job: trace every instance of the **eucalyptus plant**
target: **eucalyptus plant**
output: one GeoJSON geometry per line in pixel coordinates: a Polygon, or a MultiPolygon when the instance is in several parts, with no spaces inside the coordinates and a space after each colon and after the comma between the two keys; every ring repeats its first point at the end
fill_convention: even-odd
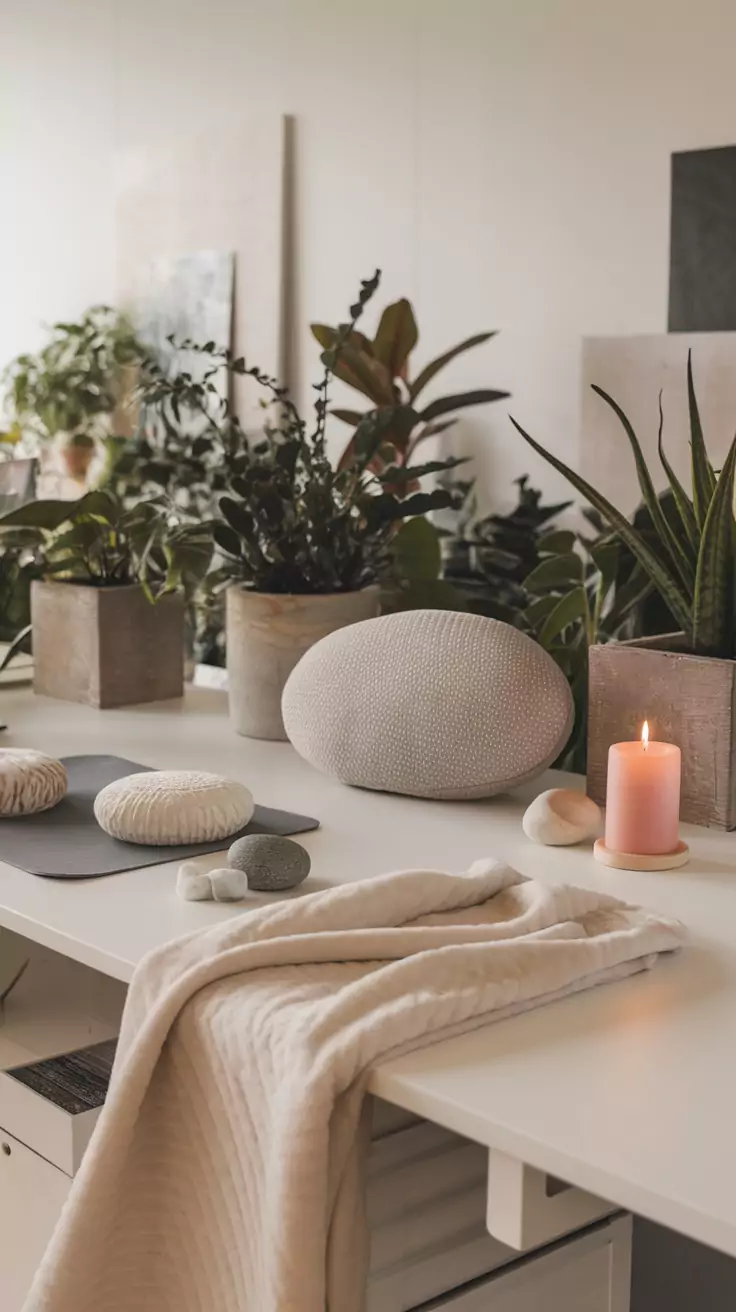
{"type": "Polygon", "coordinates": [[[736,528],[733,505],[736,464],[736,437],[717,476],[707,453],[693,379],[692,358],[688,353],[687,374],[691,456],[691,489],[688,493],[673,470],[663,447],[663,413],[660,393],[658,449],[678,518],[674,525],[664,512],[637,437],[626,414],[611,396],[595,385],[593,390],[609,405],[621,422],[633,452],[640,489],[655,533],[651,543],[612,503],[581,476],[541,446],[512,418],[512,422],[529,445],[572,483],[624,543],[683,630],[692,651],[701,655],[728,658],[736,657],[736,600],[734,592],[736,528]]]}
{"type": "MultiPolygon", "coordinates": [[[[369,415],[375,415],[380,423],[384,438],[392,447],[391,464],[403,467],[408,465],[422,442],[445,431],[457,422],[457,411],[476,405],[501,400],[510,395],[504,391],[484,388],[441,397],[424,404],[421,400],[425,389],[450,362],[463,353],[488,341],[495,332],[478,333],[444,352],[423,367],[417,375],[411,377],[411,356],[420,336],[411,302],[403,298],[384,308],[376,334],[372,339],[355,329],[354,323],[333,327],[317,323],[311,325],[312,333],[323,348],[322,361],[337,378],[359,392],[373,404],[369,412],[338,408],[330,412],[355,430],[342,456],[341,464],[349,464],[359,453],[361,428],[369,415]]],[[[382,468],[385,462],[379,450],[372,455],[372,467],[382,468]]]]}

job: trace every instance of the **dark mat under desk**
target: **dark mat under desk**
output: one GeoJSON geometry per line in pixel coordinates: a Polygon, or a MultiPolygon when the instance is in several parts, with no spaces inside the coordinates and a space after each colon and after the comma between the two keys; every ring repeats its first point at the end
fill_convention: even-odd
{"type": "Polygon", "coordinates": [[[93,807],[96,795],[104,786],[121,777],[153,768],[111,755],[80,755],[60,759],[68,771],[69,785],[66,797],[53,809],[33,815],[0,819],[0,860],[35,875],[69,879],[100,876],[224,850],[238,837],[252,833],[292,835],[316,829],[320,822],[310,817],[256,805],[253,817],[246,827],[225,839],[207,843],[166,846],[137,845],[112,838],[102,830],[95,819],[93,807]]]}

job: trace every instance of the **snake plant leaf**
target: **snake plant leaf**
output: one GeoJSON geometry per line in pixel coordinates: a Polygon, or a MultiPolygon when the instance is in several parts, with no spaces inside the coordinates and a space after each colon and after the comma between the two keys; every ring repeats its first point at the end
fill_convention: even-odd
{"type": "Polygon", "coordinates": [[[725,657],[733,655],[734,611],[734,520],[733,507],[734,477],[736,470],[736,438],[734,438],[718,479],[708,510],[703,529],[697,572],[694,600],[693,645],[698,654],[725,657]]]}
{"type": "Polygon", "coordinates": [[[405,376],[408,359],[418,340],[418,329],[411,304],[405,297],[385,307],[373,343],[373,352],[376,358],[386,366],[392,379],[405,376]]]}
{"type": "Polygon", "coordinates": [[[691,457],[694,511],[698,526],[702,531],[710,503],[715,491],[715,476],[709,461],[705,444],[694,384],[692,366],[692,351],[688,350],[687,375],[688,400],[691,432],[691,457]]]}
{"type": "Polygon", "coordinates": [[[416,399],[429,382],[449,363],[459,355],[485,342],[496,335],[496,330],[477,334],[465,340],[433,360],[424,367],[413,382],[409,384],[409,394],[412,401],[416,399]]]}
{"type": "Polygon", "coordinates": [[[604,400],[616,414],[626,433],[634,455],[638,480],[644,502],[651,517],[654,528],[666,550],[675,571],[688,593],[692,593],[695,580],[695,567],[664,515],[639,442],[632,425],[625,413],[615,400],[601,388],[594,384],[591,389],[604,400]]]}
{"type": "Polygon", "coordinates": [[[690,601],[679,582],[650,549],[639,534],[620,511],[581,476],[535,441],[511,416],[513,425],[528,444],[554,468],[570,482],[618,533],[620,537],[646,571],[672,613],[687,633],[691,633],[692,619],[690,601]]]}
{"type": "Polygon", "coordinates": [[[584,587],[580,585],[559,599],[545,620],[539,632],[538,639],[540,643],[545,649],[570,625],[580,620],[587,620],[589,615],[587,595],[584,587]]]}
{"type": "Polygon", "coordinates": [[[480,389],[437,399],[429,404],[419,417],[427,422],[456,410],[475,405],[493,402],[508,398],[510,394],[504,391],[489,389],[480,389]]]}
{"type": "Polygon", "coordinates": [[[680,482],[665,453],[663,443],[663,420],[662,393],[660,390],[659,402],[658,454],[663,467],[669,481],[675,504],[681,519],[687,543],[688,553],[693,564],[697,564],[697,558],[700,542],[700,534],[693,505],[684,488],[680,482]]]}
{"type": "Polygon", "coordinates": [[[533,569],[523,583],[525,590],[534,594],[566,587],[572,584],[582,583],[584,574],[583,561],[577,553],[571,551],[545,559],[533,569]]]}

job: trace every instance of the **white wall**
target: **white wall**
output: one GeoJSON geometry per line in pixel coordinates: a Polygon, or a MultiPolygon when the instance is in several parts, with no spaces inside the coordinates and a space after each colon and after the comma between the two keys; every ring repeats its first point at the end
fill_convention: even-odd
{"type": "MultiPolygon", "coordinates": [[[[92,301],[114,297],[113,163],[115,151],[148,137],[177,137],[204,120],[217,125],[254,106],[292,113],[297,120],[297,304],[302,326],[311,318],[337,319],[351,298],[360,276],[382,266],[385,298],[408,293],[418,309],[425,357],[483,327],[499,327],[502,336],[455,366],[451,386],[497,385],[513,391],[513,412],[537,436],[574,461],[578,454],[579,344],[582,334],[656,333],[666,327],[670,151],[736,142],[736,83],[732,71],[736,9],[720,0],[616,0],[370,0],[33,0],[0,0],[0,362],[38,340],[38,320],[76,314],[92,301]]],[[[486,499],[509,500],[509,479],[526,468],[549,489],[560,490],[551,472],[513,436],[501,405],[464,421],[461,439],[475,447],[486,499]]],[[[302,389],[317,366],[317,349],[303,326],[296,357],[302,389]]]]}

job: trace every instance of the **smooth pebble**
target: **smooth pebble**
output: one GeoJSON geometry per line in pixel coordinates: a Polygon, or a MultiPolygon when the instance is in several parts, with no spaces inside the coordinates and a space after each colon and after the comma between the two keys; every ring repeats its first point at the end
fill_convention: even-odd
{"type": "Polygon", "coordinates": [[[569,789],[550,789],[539,794],[525,811],[522,821],[522,827],[525,834],[531,841],[544,845],[572,845],[596,836],[600,831],[602,816],[601,808],[586,795],[569,789]]]}
{"type": "Polygon", "coordinates": [[[209,876],[214,900],[220,902],[240,901],[244,898],[248,890],[248,884],[245,876],[241,871],[230,868],[219,868],[209,872],[209,876]]]}
{"type": "Polygon", "coordinates": [[[190,901],[211,900],[213,896],[210,874],[201,872],[195,863],[190,861],[185,861],[180,865],[177,876],[177,894],[184,900],[190,901]]]}
{"type": "Polygon", "coordinates": [[[311,867],[311,860],[307,851],[299,844],[283,836],[253,834],[238,839],[231,846],[228,853],[228,860],[231,867],[242,872],[247,878],[248,887],[253,891],[270,892],[284,891],[296,887],[306,879],[311,867]]]}

